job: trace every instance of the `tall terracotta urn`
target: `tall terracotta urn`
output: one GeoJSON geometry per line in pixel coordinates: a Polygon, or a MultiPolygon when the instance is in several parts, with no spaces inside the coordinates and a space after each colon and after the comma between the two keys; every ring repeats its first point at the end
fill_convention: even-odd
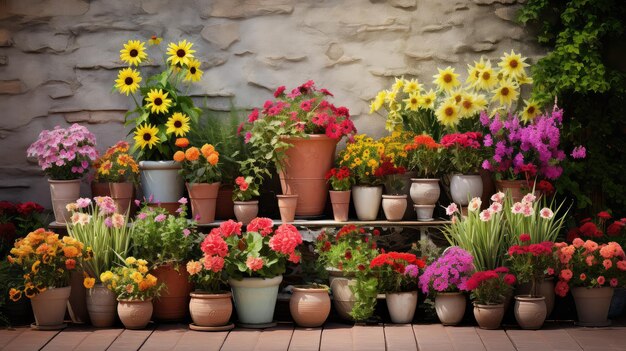
{"type": "Polygon", "coordinates": [[[189,275],[183,265],[179,266],[177,271],[173,265],[162,265],[153,270],[152,274],[156,277],[159,282],[163,282],[166,286],[159,297],[154,300],[154,318],[160,321],[178,321],[184,319],[187,315],[189,298],[191,290],[191,285],[188,280],[189,275]]]}

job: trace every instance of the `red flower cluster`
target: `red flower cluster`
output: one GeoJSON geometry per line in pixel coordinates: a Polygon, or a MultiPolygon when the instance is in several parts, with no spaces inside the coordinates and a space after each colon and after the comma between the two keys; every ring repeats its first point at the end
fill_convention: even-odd
{"type": "Polygon", "coordinates": [[[264,237],[272,233],[273,227],[273,222],[270,218],[258,217],[252,220],[247,226],[247,232],[257,232],[264,237]]]}
{"type": "Polygon", "coordinates": [[[220,224],[219,228],[215,228],[214,230],[218,229],[219,230],[219,234],[224,237],[229,237],[233,235],[241,235],[242,222],[236,222],[232,220],[228,220],[220,224]]]}
{"type": "Polygon", "coordinates": [[[15,238],[16,232],[16,227],[13,223],[9,222],[6,223],[0,223],[0,244],[3,240],[4,241],[8,243],[12,242],[15,238]]]}
{"type": "Polygon", "coordinates": [[[407,265],[413,264],[421,268],[425,267],[425,262],[414,255],[409,253],[389,252],[387,253],[382,253],[375,257],[370,263],[370,268],[381,267],[385,265],[391,266],[392,269],[401,274],[404,274],[404,271],[407,265]]]}
{"type": "Polygon", "coordinates": [[[467,290],[474,290],[478,288],[480,284],[486,281],[493,279],[498,279],[500,276],[500,274],[505,274],[503,279],[506,285],[512,286],[516,281],[516,277],[512,274],[508,273],[508,269],[505,267],[499,267],[493,270],[480,271],[473,274],[467,282],[467,290]]]}
{"type": "Polygon", "coordinates": [[[523,255],[529,253],[536,257],[544,255],[551,255],[552,253],[553,242],[549,241],[545,241],[538,244],[522,245],[514,245],[509,248],[508,252],[510,256],[517,255],[523,255]]]}
{"type": "Polygon", "coordinates": [[[16,206],[12,203],[8,201],[0,201],[0,215],[6,214],[7,215],[12,215],[16,213],[17,211],[16,206]]]}
{"type": "Polygon", "coordinates": [[[390,175],[400,174],[404,174],[406,171],[405,167],[399,166],[401,167],[396,167],[389,156],[381,155],[381,161],[380,165],[376,170],[374,175],[377,177],[382,177],[390,175]]]}
{"type": "Polygon", "coordinates": [[[540,191],[543,194],[547,196],[554,194],[555,190],[554,186],[548,181],[544,180],[541,180],[536,186],[536,190],[540,191]]]}
{"type": "Polygon", "coordinates": [[[350,177],[351,175],[350,168],[344,166],[340,168],[333,168],[328,171],[325,176],[325,178],[327,181],[334,177],[338,180],[343,180],[350,177]]]}
{"type": "Polygon", "coordinates": [[[302,243],[302,239],[301,235],[295,226],[288,224],[281,224],[276,230],[269,242],[269,245],[272,250],[282,253],[286,255],[290,255],[289,260],[293,262],[298,262],[300,257],[294,254],[296,247],[302,243]]]}
{"type": "Polygon", "coordinates": [[[336,240],[338,240],[343,237],[345,236],[354,235],[364,234],[365,232],[364,228],[359,228],[355,225],[351,224],[343,226],[337,233],[336,236],[336,240]]]}
{"type": "Polygon", "coordinates": [[[236,178],[235,182],[236,184],[239,188],[239,190],[244,191],[245,191],[248,189],[249,185],[246,181],[244,177],[240,176],[236,178]]]}
{"type": "Polygon", "coordinates": [[[201,249],[203,253],[207,256],[215,256],[224,257],[228,255],[228,246],[226,242],[220,234],[220,228],[214,228],[205,238],[201,244],[201,249]]]}
{"type": "Polygon", "coordinates": [[[458,146],[465,148],[471,148],[476,149],[480,148],[483,137],[482,133],[476,132],[467,132],[465,133],[454,133],[443,136],[440,142],[443,146],[447,148],[451,147],[458,146]]]}
{"type": "Polygon", "coordinates": [[[414,137],[413,142],[410,144],[405,145],[405,151],[414,150],[421,147],[429,149],[437,149],[443,145],[437,143],[431,136],[426,134],[421,134],[423,135],[418,135],[414,137]]]}
{"type": "Polygon", "coordinates": [[[568,231],[567,241],[572,243],[575,238],[602,238],[606,232],[608,236],[612,237],[621,235],[624,227],[626,227],[626,218],[614,221],[610,224],[607,224],[612,217],[611,214],[606,211],[601,211],[596,216],[598,220],[594,222],[591,218],[586,218],[580,221],[580,226],[572,228],[568,231]]]}

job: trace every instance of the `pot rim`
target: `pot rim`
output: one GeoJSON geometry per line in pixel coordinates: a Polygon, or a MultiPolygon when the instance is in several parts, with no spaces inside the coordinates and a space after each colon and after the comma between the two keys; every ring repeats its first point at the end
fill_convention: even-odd
{"type": "Polygon", "coordinates": [[[413,290],[411,291],[393,292],[387,292],[383,294],[386,295],[400,295],[409,294],[414,295],[412,294],[417,294],[418,292],[417,290],[413,290]]]}
{"type": "Polygon", "coordinates": [[[248,201],[234,201],[232,202],[236,205],[253,205],[257,204],[258,206],[259,201],[257,200],[250,200],[248,201]]]}
{"type": "Polygon", "coordinates": [[[437,206],[435,205],[420,205],[414,204],[413,207],[416,208],[433,208],[437,206]]]}
{"type": "Polygon", "coordinates": [[[233,278],[228,278],[228,284],[232,287],[256,287],[254,288],[269,287],[279,285],[283,279],[283,275],[279,275],[271,278],[249,277],[245,277],[241,280],[237,280],[233,278]]]}
{"type": "Polygon", "coordinates": [[[219,187],[221,184],[221,182],[219,180],[218,182],[208,183],[204,182],[200,183],[195,183],[185,182],[185,185],[188,186],[195,186],[200,185],[211,186],[215,186],[219,187]]]}
{"type": "Polygon", "coordinates": [[[286,141],[293,140],[297,141],[302,140],[311,140],[309,139],[318,140],[325,140],[330,139],[335,140],[338,144],[339,140],[340,139],[337,139],[331,138],[324,134],[319,133],[321,134],[307,134],[303,137],[284,136],[280,136],[280,139],[286,141]]]}
{"type": "Polygon", "coordinates": [[[133,303],[148,302],[152,303],[153,298],[149,298],[144,300],[138,299],[123,299],[117,298],[115,299],[119,302],[133,303]]]}
{"type": "Polygon", "coordinates": [[[336,193],[344,193],[351,192],[351,189],[347,190],[329,190],[329,192],[336,193]]]}
{"type": "Polygon", "coordinates": [[[294,285],[292,291],[295,292],[316,293],[322,293],[329,294],[330,292],[330,288],[315,287],[311,287],[311,285],[296,285],[295,287],[294,285]]]}
{"type": "Polygon", "coordinates": [[[405,194],[399,195],[384,195],[383,193],[382,198],[385,199],[405,199],[409,196],[405,194]]]}
{"type": "Polygon", "coordinates": [[[221,291],[217,293],[214,293],[200,290],[196,290],[189,293],[192,298],[208,299],[215,299],[230,298],[233,294],[229,291],[221,291]]]}
{"type": "Polygon", "coordinates": [[[434,296],[441,295],[447,296],[458,295],[464,295],[464,292],[460,291],[456,291],[452,292],[436,292],[436,295],[434,296]]]}
{"type": "Polygon", "coordinates": [[[532,297],[531,295],[516,295],[513,297],[517,300],[522,301],[538,301],[545,300],[545,296],[532,297]]]}
{"type": "Polygon", "coordinates": [[[293,198],[297,198],[300,196],[297,194],[283,194],[279,195],[276,195],[277,198],[289,199],[293,198]]]}
{"type": "Polygon", "coordinates": [[[360,185],[356,184],[352,186],[353,188],[357,187],[364,188],[381,188],[384,186],[382,185],[360,185]]]}
{"type": "Polygon", "coordinates": [[[441,180],[438,178],[410,178],[411,182],[437,182],[437,183],[441,180]]]}
{"type": "Polygon", "coordinates": [[[182,165],[175,161],[171,160],[163,160],[155,161],[145,160],[139,162],[139,166],[140,170],[158,170],[175,169],[177,170],[182,168],[182,165]]]}
{"type": "Polygon", "coordinates": [[[499,308],[503,308],[504,310],[504,303],[494,304],[479,304],[475,302],[472,302],[473,306],[479,308],[492,309],[499,308]]]}
{"type": "MultiPolygon", "coordinates": [[[[48,182],[51,183],[67,183],[65,184],[74,183],[79,183],[82,181],[82,177],[77,179],[63,180],[57,180],[48,178],[48,182]]],[[[105,184],[108,183],[107,181],[105,184]]]]}

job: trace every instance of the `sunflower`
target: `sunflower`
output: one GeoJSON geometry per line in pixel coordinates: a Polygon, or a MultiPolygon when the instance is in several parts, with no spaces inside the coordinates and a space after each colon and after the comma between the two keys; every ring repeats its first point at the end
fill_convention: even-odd
{"type": "Polygon", "coordinates": [[[512,81],[508,80],[503,80],[500,84],[496,89],[492,91],[494,95],[491,101],[499,101],[500,105],[505,106],[511,106],[516,99],[518,95],[517,87],[512,81]]]}
{"type": "Polygon", "coordinates": [[[442,124],[446,126],[453,126],[458,124],[459,120],[458,107],[454,100],[449,99],[440,105],[435,113],[438,121],[442,124]]]}
{"type": "Polygon", "coordinates": [[[399,78],[395,78],[395,81],[393,85],[392,86],[392,91],[396,92],[396,93],[400,91],[404,86],[406,81],[402,78],[398,79],[399,78]]]}
{"type": "Polygon", "coordinates": [[[522,121],[527,122],[531,121],[540,114],[541,110],[540,112],[539,106],[535,101],[531,99],[532,100],[524,100],[525,104],[526,104],[523,111],[522,116],[522,121]]]}
{"type": "Polygon", "coordinates": [[[432,89],[426,94],[421,96],[420,101],[420,107],[426,109],[434,109],[434,105],[436,98],[436,94],[432,89]]]}
{"type": "Polygon", "coordinates": [[[200,68],[201,62],[193,58],[192,57],[189,61],[187,68],[186,74],[184,79],[185,81],[189,81],[196,82],[200,80],[203,74],[203,72],[200,68]]]}
{"type": "Polygon", "coordinates": [[[163,39],[155,35],[153,35],[148,41],[149,45],[159,45],[161,42],[162,40],[163,39]]]}
{"type": "Polygon", "coordinates": [[[484,94],[473,94],[473,98],[474,104],[476,108],[476,111],[481,111],[486,109],[488,104],[488,102],[484,94]]]}
{"type": "Polygon", "coordinates": [[[185,65],[189,65],[189,59],[194,57],[193,54],[196,51],[191,49],[193,43],[184,40],[177,43],[179,44],[170,43],[168,46],[167,55],[170,55],[167,59],[168,63],[170,60],[172,65],[179,65],[177,64],[185,65]]]}
{"type": "Polygon", "coordinates": [[[458,79],[459,74],[454,73],[454,69],[449,66],[446,69],[442,70],[438,68],[438,74],[433,76],[434,80],[433,83],[437,84],[440,90],[449,91],[456,87],[460,85],[460,81],[458,79]]]}
{"type": "Polygon", "coordinates": [[[480,90],[489,90],[493,88],[498,82],[498,77],[491,67],[490,62],[486,67],[479,71],[479,76],[475,83],[475,87],[480,90]]]}
{"type": "Polygon", "coordinates": [[[533,82],[533,81],[532,77],[529,76],[525,73],[518,77],[517,78],[517,82],[519,85],[528,84],[532,84],[533,82]]]}
{"type": "Polygon", "coordinates": [[[167,113],[170,106],[173,100],[167,98],[168,96],[168,92],[163,92],[162,89],[151,89],[147,96],[145,100],[149,103],[145,106],[150,108],[151,112],[156,114],[163,113],[167,113]]]}
{"type": "Polygon", "coordinates": [[[137,65],[147,58],[147,53],[145,52],[144,43],[138,40],[132,41],[134,40],[130,40],[124,45],[124,49],[120,50],[120,59],[130,65],[137,65]]]}
{"type": "Polygon", "coordinates": [[[422,90],[422,85],[415,79],[411,79],[413,80],[406,81],[405,86],[404,84],[403,92],[411,94],[414,93],[418,93],[422,90]]]}
{"type": "Polygon", "coordinates": [[[402,100],[406,103],[405,110],[417,111],[419,109],[420,105],[420,97],[418,93],[410,93],[408,99],[406,99],[402,100]]]}
{"type": "Polygon", "coordinates": [[[385,91],[385,102],[389,104],[396,101],[397,93],[399,91],[393,90],[387,90],[389,91],[385,91]]]}
{"type": "Polygon", "coordinates": [[[190,123],[190,118],[184,114],[180,113],[181,112],[176,112],[167,120],[166,125],[167,129],[166,130],[166,134],[175,133],[176,137],[181,137],[185,135],[190,130],[189,121],[190,123]]]}
{"type": "Polygon", "coordinates": [[[119,72],[115,87],[119,90],[121,94],[126,94],[127,96],[131,93],[135,93],[139,87],[139,83],[140,83],[142,79],[139,72],[129,67],[121,70],[119,72]]]}
{"type": "Polygon", "coordinates": [[[462,89],[458,89],[450,93],[449,98],[449,99],[454,100],[457,105],[459,105],[461,102],[464,94],[465,94],[463,90],[462,89]]]}
{"type": "Polygon", "coordinates": [[[468,94],[466,93],[462,95],[461,103],[460,101],[459,106],[459,113],[461,118],[464,118],[469,117],[473,115],[477,112],[478,112],[476,103],[475,102],[475,96],[472,94],[468,94]]]}
{"type": "Polygon", "coordinates": [[[530,66],[523,61],[527,59],[521,56],[521,54],[516,54],[512,49],[510,54],[504,53],[504,57],[501,57],[501,60],[498,64],[502,69],[505,75],[516,78],[520,77],[525,74],[525,67],[530,66]]]}
{"type": "Polygon", "coordinates": [[[478,79],[480,71],[486,67],[486,64],[482,57],[481,57],[479,61],[478,62],[474,61],[474,66],[472,66],[468,64],[468,77],[466,81],[466,83],[473,85],[478,79]]]}
{"type": "Polygon", "coordinates": [[[137,145],[143,149],[147,146],[151,149],[151,148],[161,141],[157,135],[159,129],[149,124],[144,124],[138,126],[135,132],[134,140],[137,145]]]}

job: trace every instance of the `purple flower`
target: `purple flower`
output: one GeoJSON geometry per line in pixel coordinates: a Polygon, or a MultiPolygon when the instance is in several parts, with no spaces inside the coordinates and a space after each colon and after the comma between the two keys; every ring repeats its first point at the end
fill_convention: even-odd
{"type": "Polygon", "coordinates": [[[202,217],[198,214],[196,214],[196,216],[194,218],[195,221],[199,221],[201,218],[202,217]]]}
{"type": "Polygon", "coordinates": [[[484,160],[482,164],[482,168],[486,170],[492,170],[492,167],[490,162],[488,161],[490,160],[484,160]]]}
{"type": "Polygon", "coordinates": [[[141,220],[145,220],[147,218],[147,214],[142,212],[143,213],[139,213],[137,216],[137,218],[141,220]]]}
{"type": "Polygon", "coordinates": [[[111,228],[113,224],[112,221],[111,217],[107,217],[104,221],[104,224],[109,228],[111,228]]]}
{"type": "Polygon", "coordinates": [[[185,228],[184,230],[183,228],[183,234],[186,238],[187,237],[190,235],[191,231],[189,229],[185,228]]]}
{"type": "Polygon", "coordinates": [[[134,202],[137,207],[139,207],[141,204],[141,202],[137,199],[135,199],[134,202]]]}
{"type": "Polygon", "coordinates": [[[155,217],[155,222],[159,222],[158,223],[162,222],[166,219],[166,215],[162,214],[160,214],[155,217]]]}
{"type": "Polygon", "coordinates": [[[473,262],[473,258],[470,253],[458,247],[451,247],[445,251],[443,255],[425,269],[423,274],[420,276],[418,284],[422,291],[426,294],[430,292],[441,292],[455,290],[463,290],[465,287],[464,283],[474,270],[473,262]]]}
{"type": "Polygon", "coordinates": [[[582,159],[586,157],[586,148],[583,146],[578,146],[574,148],[571,154],[572,157],[576,159],[582,159]]]}
{"type": "Polygon", "coordinates": [[[483,140],[484,144],[484,146],[489,147],[493,145],[493,140],[491,136],[492,135],[486,134],[488,135],[485,135],[483,140]]]}

